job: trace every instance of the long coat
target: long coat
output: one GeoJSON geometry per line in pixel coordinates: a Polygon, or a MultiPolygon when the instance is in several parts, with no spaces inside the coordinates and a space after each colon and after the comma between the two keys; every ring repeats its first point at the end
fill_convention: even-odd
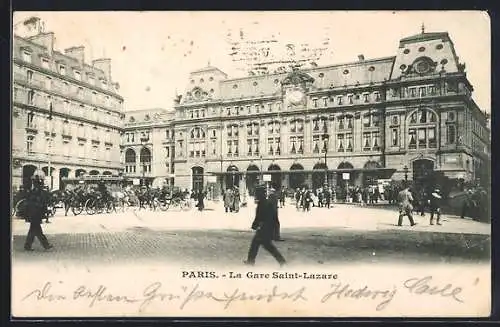
{"type": "Polygon", "coordinates": [[[47,209],[48,203],[48,197],[45,191],[40,189],[35,189],[30,192],[27,196],[26,201],[26,208],[25,217],[26,221],[33,223],[41,223],[45,217],[47,209]]]}
{"type": "Polygon", "coordinates": [[[276,229],[278,220],[276,203],[268,199],[260,200],[257,205],[255,218],[252,224],[252,229],[256,230],[258,235],[263,239],[268,240],[274,240],[276,233],[276,229]]]}
{"type": "Polygon", "coordinates": [[[224,207],[227,208],[231,208],[233,204],[233,191],[229,189],[224,193],[224,207]]]}
{"type": "Polygon", "coordinates": [[[399,209],[402,211],[409,211],[413,210],[412,202],[414,201],[414,200],[411,193],[408,189],[403,189],[405,190],[400,191],[398,195],[399,209]]]}

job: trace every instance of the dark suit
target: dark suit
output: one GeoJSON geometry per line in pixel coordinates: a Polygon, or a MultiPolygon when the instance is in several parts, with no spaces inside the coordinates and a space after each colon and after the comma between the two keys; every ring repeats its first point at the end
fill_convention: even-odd
{"type": "Polygon", "coordinates": [[[31,249],[35,237],[38,238],[43,247],[47,249],[51,247],[46,237],[43,233],[41,226],[42,221],[46,213],[47,207],[47,199],[45,195],[43,190],[37,188],[30,192],[27,198],[27,207],[26,220],[30,222],[30,226],[24,247],[27,250],[31,249]]]}
{"type": "Polygon", "coordinates": [[[272,242],[275,238],[278,219],[277,212],[277,202],[271,199],[264,199],[259,201],[257,205],[256,214],[252,227],[256,232],[250,246],[247,263],[250,264],[254,264],[259,248],[261,245],[281,264],[285,264],[285,259],[274,245],[272,242]]]}

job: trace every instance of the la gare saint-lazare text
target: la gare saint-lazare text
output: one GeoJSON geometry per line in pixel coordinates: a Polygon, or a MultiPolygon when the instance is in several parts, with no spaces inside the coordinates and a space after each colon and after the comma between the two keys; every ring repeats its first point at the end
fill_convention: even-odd
{"type": "Polygon", "coordinates": [[[335,280],[339,278],[336,273],[324,273],[302,272],[280,272],[276,271],[263,273],[250,271],[246,272],[235,272],[231,271],[218,273],[214,271],[182,271],[182,277],[188,279],[215,279],[219,278],[238,279],[297,279],[320,280],[335,280]]]}

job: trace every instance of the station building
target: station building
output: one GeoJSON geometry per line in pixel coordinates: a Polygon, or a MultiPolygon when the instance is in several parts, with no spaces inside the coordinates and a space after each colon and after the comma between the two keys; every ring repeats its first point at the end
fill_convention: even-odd
{"type": "Polygon", "coordinates": [[[468,181],[486,177],[490,166],[490,134],[487,116],[472,99],[473,87],[467,79],[465,63],[461,63],[448,33],[422,33],[399,40],[393,56],[366,60],[362,54],[353,62],[326,66],[296,67],[285,73],[232,78],[216,67],[209,66],[192,72],[182,94],[175,99],[174,109],[161,124],[146,120],[144,114],[127,113],[125,136],[148,129],[152,138],[151,144],[139,144],[138,140],[123,142],[123,152],[131,154],[124,164],[132,163],[132,149],[135,154],[135,163],[142,161],[140,154],[145,149],[160,156],[159,162],[152,158],[159,175],[173,174],[173,183],[181,188],[196,189],[210,185],[220,190],[235,185],[252,190],[259,181],[269,174],[275,187],[295,188],[305,185],[315,188],[327,184],[338,187],[368,185],[381,179],[412,180],[416,183],[424,183],[429,180],[468,181]]]}

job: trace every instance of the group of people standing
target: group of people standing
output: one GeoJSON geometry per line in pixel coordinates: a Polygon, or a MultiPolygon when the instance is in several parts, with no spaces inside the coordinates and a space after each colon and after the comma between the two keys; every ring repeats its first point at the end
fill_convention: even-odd
{"type": "Polygon", "coordinates": [[[319,188],[313,191],[313,190],[309,188],[304,187],[301,189],[297,188],[294,194],[295,201],[297,210],[310,211],[311,207],[315,206],[322,207],[330,208],[332,203],[335,202],[335,190],[330,187],[319,188]]]}
{"type": "Polygon", "coordinates": [[[225,212],[235,212],[235,213],[239,212],[241,201],[241,195],[239,190],[238,187],[234,186],[234,187],[226,189],[224,193],[223,194],[223,200],[224,204],[225,212]]]}

